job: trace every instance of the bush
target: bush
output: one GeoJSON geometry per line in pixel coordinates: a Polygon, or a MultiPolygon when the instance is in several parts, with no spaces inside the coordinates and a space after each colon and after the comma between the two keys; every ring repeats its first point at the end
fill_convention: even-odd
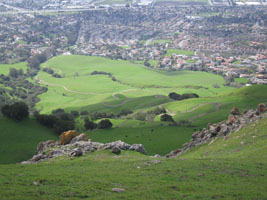
{"type": "Polygon", "coordinates": [[[11,105],[7,105],[3,106],[1,112],[2,110],[3,115],[17,121],[21,121],[29,116],[29,109],[27,105],[23,102],[17,102],[11,105]]]}
{"type": "Polygon", "coordinates": [[[36,120],[42,125],[50,128],[53,128],[55,123],[57,122],[57,118],[55,116],[51,115],[41,115],[37,114],[36,116],[36,120]]]}
{"type": "Polygon", "coordinates": [[[173,117],[167,114],[163,114],[162,116],[161,114],[161,120],[160,118],[161,121],[174,122],[173,118],[171,118],[173,117]]]}
{"type": "Polygon", "coordinates": [[[118,117],[124,116],[134,113],[132,111],[127,109],[123,109],[120,113],[119,115],[118,113],[118,117]]]}
{"type": "Polygon", "coordinates": [[[75,128],[75,125],[73,121],[69,121],[60,119],[54,124],[54,127],[53,127],[56,132],[56,133],[60,134],[65,131],[72,130],[75,128]]]}
{"type": "Polygon", "coordinates": [[[181,95],[178,94],[174,92],[171,93],[167,96],[170,96],[168,97],[174,100],[180,100],[181,99],[181,95]]]}
{"type": "Polygon", "coordinates": [[[199,96],[197,94],[193,93],[186,93],[181,95],[174,92],[173,92],[169,94],[169,98],[170,98],[174,100],[181,100],[193,98],[199,98],[199,96]]]}
{"type": "Polygon", "coordinates": [[[78,117],[79,116],[79,112],[77,111],[71,111],[72,116],[74,117],[78,117]]]}
{"type": "Polygon", "coordinates": [[[83,121],[85,122],[84,125],[85,129],[88,130],[92,130],[97,128],[97,124],[94,123],[94,122],[87,120],[83,121]]]}
{"type": "Polygon", "coordinates": [[[82,111],[81,110],[80,115],[88,115],[88,111],[82,111]]]}
{"type": "Polygon", "coordinates": [[[101,129],[111,128],[113,125],[110,121],[109,119],[103,119],[105,120],[101,120],[98,125],[98,128],[101,129]]]}

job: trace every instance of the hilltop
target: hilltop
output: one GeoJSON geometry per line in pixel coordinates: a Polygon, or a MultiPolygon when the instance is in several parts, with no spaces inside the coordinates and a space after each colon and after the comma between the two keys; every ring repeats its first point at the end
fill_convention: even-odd
{"type": "Polygon", "coordinates": [[[174,198],[185,199],[265,199],[267,196],[265,189],[267,185],[266,178],[266,154],[262,153],[267,149],[266,143],[267,133],[266,129],[267,123],[267,118],[263,118],[253,122],[237,131],[230,134],[226,140],[222,137],[208,144],[201,145],[182,155],[182,156],[170,159],[145,156],[136,152],[124,151],[119,155],[112,154],[109,150],[100,150],[93,153],[89,153],[79,158],[74,158],[66,156],[36,164],[24,165],[0,165],[0,178],[2,183],[0,186],[0,198],[11,199],[89,199],[170,199],[174,198]]]}

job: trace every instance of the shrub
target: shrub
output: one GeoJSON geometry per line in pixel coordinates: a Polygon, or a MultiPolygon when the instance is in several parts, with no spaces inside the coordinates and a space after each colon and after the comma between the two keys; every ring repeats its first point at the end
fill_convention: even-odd
{"type": "Polygon", "coordinates": [[[103,119],[105,120],[101,120],[98,125],[98,128],[101,129],[111,128],[113,125],[110,121],[109,119],[103,119]]]}
{"type": "Polygon", "coordinates": [[[70,131],[63,132],[60,136],[60,144],[63,145],[69,144],[73,138],[74,138],[79,135],[78,134],[75,130],[68,130],[70,131]]]}
{"type": "Polygon", "coordinates": [[[171,118],[173,117],[167,114],[163,114],[163,116],[162,114],[160,119],[161,121],[174,122],[173,118],[171,118]]]}
{"type": "Polygon", "coordinates": [[[53,128],[55,123],[57,122],[57,118],[55,116],[51,115],[41,115],[37,114],[36,116],[36,120],[42,125],[50,128],[53,128]]]}
{"type": "Polygon", "coordinates": [[[181,99],[181,95],[178,94],[174,92],[171,93],[167,96],[170,96],[168,97],[174,100],[180,100],[181,99]]]}
{"type": "Polygon", "coordinates": [[[94,123],[94,122],[87,120],[85,120],[84,126],[86,130],[92,130],[97,128],[97,124],[94,123]]]}
{"type": "Polygon", "coordinates": [[[88,115],[88,111],[82,111],[81,110],[80,115],[88,115]]]}
{"type": "Polygon", "coordinates": [[[174,100],[182,100],[192,98],[199,98],[199,96],[197,94],[193,93],[186,93],[181,95],[174,92],[173,92],[169,94],[169,97],[174,100]]]}
{"type": "Polygon", "coordinates": [[[127,109],[123,109],[120,113],[119,115],[118,113],[118,117],[124,116],[134,113],[132,111],[127,109]]]}
{"type": "Polygon", "coordinates": [[[60,134],[65,131],[72,130],[76,127],[75,126],[74,121],[70,121],[59,119],[54,125],[54,127],[53,127],[56,132],[56,133],[60,134]]]}
{"type": "Polygon", "coordinates": [[[6,105],[3,107],[1,111],[2,111],[3,115],[17,121],[20,121],[27,118],[29,115],[29,109],[27,105],[23,102],[17,102],[11,105],[6,105]]]}
{"type": "Polygon", "coordinates": [[[54,115],[60,115],[64,114],[65,110],[64,112],[64,109],[58,108],[60,109],[53,110],[52,113],[54,115]]]}
{"type": "Polygon", "coordinates": [[[71,113],[73,116],[74,117],[78,117],[79,116],[79,112],[77,111],[71,111],[71,113]]]}

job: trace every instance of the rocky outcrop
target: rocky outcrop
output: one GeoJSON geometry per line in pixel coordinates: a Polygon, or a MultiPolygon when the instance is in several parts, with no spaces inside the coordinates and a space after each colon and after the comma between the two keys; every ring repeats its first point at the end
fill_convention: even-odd
{"type": "MultiPolygon", "coordinates": [[[[130,150],[142,153],[143,154],[147,154],[146,150],[142,144],[135,144],[131,145],[119,140],[114,142],[104,144],[104,143],[93,142],[87,138],[87,135],[83,133],[74,137],[70,141],[70,139],[63,141],[69,141],[68,144],[61,143],[61,141],[55,141],[51,140],[40,143],[37,147],[36,153],[30,160],[22,162],[22,164],[27,164],[39,162],[46,160],[55,158],[61,156],[78,157],[82,156],[87,153],[93,152],[100,149],[105,150],[111,150],[112,153],[119,155],[122,150],[130,150]]],[[[64,137],[67,135],[72,135],[73,131],[67,131],[64,137]]],[[[62,139],[62,133],[59,138],[62,139]]]]}
{"type": "Polygon", "coordinates": [[[239,130],[248,124],[256,121],[262,118],[263,118],[267,117],[267,108],[265,104],[259,104],[257,109],[255,110],[249,110],[245,111],[242,115],[239,112],[238,108],[234,107],[231,113],[226,121],[221,122],[217,124],[209,124],[207,128],[202,129],[202,131],[198,131],[193,134],[190,142],[183,145],[184,146],[180,149],[175,150],[166,155],[166,157],[173,157],[178,156],[186,152],[192,148],[206,143],[216,139],[220,137],[225,137],[225,139],[227,138],[230,133],[234,132],[239,130]]]}

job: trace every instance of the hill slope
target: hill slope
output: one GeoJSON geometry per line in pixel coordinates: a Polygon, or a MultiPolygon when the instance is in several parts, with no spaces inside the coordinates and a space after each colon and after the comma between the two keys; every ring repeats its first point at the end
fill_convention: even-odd
{"type": "Polygon", "coordinates": [[[0,147],[1,156],[0,157],[0,164],[13,163],[20,162],[31,157],[35,153],[36,145],[41,141],[51,139],[56,139],[57,137],[55,133],[51,130],[40,125],[32,119],[28,119],[21,122],[15,122],[11,120],[0,116],[0,128],[1,132],[0,147]]]}
{"type": "Polygon", "coordinates": [[[68,158],[60,158],[37,164],[27,165],[0,165],[0,199],[112,199],[229,199],[267,199],[266,186],[267,188],[267,157],[266,153],[267,147],[267,120],[266,118],[251,124],[237,132],[231,134],[228,140],[219,139],[209,145],[204,145],[191,151],[180,157],[172,159],[158,158],[154,158],[146,156],[133,152],[125,151],[119,156],[112,154],[108,151],[99,151],[91,153],[79,158],[72,159],[68,158]],[[112,192],[112,188],[122,188],[126,190],[121,193],[112,192]]]}

